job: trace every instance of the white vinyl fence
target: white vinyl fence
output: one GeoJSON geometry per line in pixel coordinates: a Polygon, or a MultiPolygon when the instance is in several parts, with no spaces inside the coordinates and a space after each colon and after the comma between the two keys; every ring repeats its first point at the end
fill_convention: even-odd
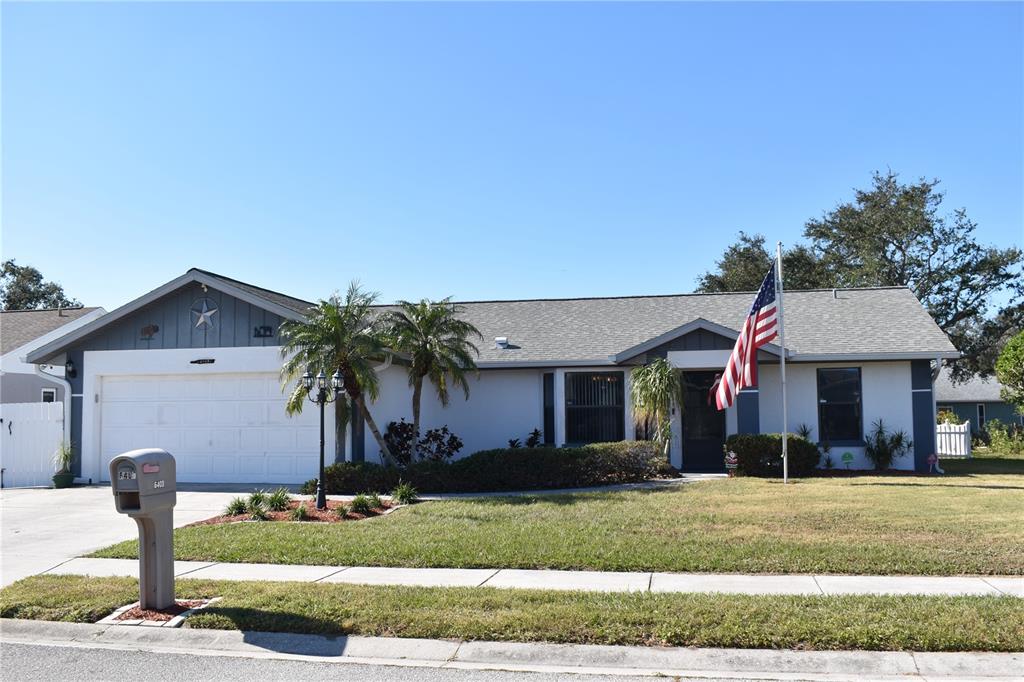
{"type": "Polygon", "coordinates": [[[0,466],[3,470],[2,483],[4,488],[38,486],[49,486],[54,472],[54,455],[63,438],[63,402],[44,403],[34,403],[0,404],[0,466]]]}
{"type": "Polygon", "coordinates": [[[941,457],[956,457],[971,458],[971,436],[970,421],[963,424],[938,424],[936,428],[937,448],[937,454],[941,457]]]}

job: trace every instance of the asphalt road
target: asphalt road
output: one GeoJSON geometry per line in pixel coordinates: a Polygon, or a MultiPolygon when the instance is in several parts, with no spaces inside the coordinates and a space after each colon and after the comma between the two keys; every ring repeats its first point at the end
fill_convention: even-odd
{"type": "Polygon", "coordinates": [[[208,680],[219,682],[238,680],[245,682],[279,680],[318,680],[372,682],[465,682],[555,682],[568,679],[574,682],[624,682],[667,678],[549,674],[522,672],[485,671],[279,660],[222,656],[194,655],[42,645],[3,643],[0,647],[0,680],[92,680],[136,682],[140,680],[167,680],[197,682],[208,680]]]}

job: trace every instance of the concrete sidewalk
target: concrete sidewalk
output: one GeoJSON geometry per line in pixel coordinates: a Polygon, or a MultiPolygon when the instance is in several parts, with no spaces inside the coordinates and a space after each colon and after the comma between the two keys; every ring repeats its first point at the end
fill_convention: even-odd
{"type": "Polygon", "coordinates": [[[495,642],[348,636],[334,637],[279,633],[124,627],[3,619],[0,623],[0,642],[41,646],[54,645],[96,649],[181,653],[196,655],[316,661],[344,664],[366,663],[401,666],[419,666],[448,669],[529,671],[563,674],[602,674],[652,676],[831,681],[874,680],[1019,680],[1024,664],[1024,653],[919,653],[915,652],[754,650],[495,642]]]}
{"type": "MultiPolygon", "coordinates": [[[[479,587],[616,592],[648,591],[653,592],[748,594],[757,595],[976,595],[1024,597],[1024,576],[992,577],[789,575],[759,575],[492,569],[358,567],[228,563],[177,561],[174,573],[180,578],[227,580],[282,581],[442,587],[479,587]]],[[[74,558],[48,570],[46,574],[67,574],[138,577],[138,561],[123,559],[74,558]]]]}

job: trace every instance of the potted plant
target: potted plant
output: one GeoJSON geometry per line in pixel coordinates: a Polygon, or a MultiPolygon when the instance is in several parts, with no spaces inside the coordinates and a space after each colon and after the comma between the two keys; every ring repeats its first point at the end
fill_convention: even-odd
{"type": "Polygon", "coordinates": [[[73,452],[71,444],[64,440],[55,451],[54,462],[57,471],[52,477],[54,488],[67,488],[72,486],[74,479],[74,475],[71,471],[73,456],[73,452]]]}

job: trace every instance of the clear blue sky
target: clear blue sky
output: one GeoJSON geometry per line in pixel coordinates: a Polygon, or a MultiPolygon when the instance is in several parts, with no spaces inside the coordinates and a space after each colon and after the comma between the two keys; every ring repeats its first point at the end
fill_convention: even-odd
{"type": "Polygon", "coordinates": [[[984,241],[1004,246],[1024,243],[1024,65],[1021,4],[859,4],[5,4],[2,17],[2,256],[36,266],[85,303],[113,308],[196,266],[306,298],[323,297],[355,277],[387,299],[452,296],[461,299],[688,292],[740,229],[792,243],[806,221],[844,200],[877,169],[942,178],[949,209],[966,206],[984,241]]]}

